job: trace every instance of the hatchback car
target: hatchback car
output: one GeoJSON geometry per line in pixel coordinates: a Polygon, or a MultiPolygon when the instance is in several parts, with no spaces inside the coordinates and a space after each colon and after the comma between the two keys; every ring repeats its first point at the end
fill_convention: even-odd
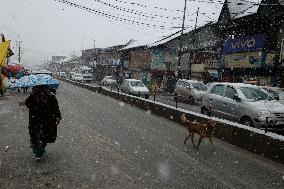
{"type": "Polygon", "coordinates": [[[249,84],[237,83],[213,83],[207,90],[204,95],[201,107],[201,113],[218,117],[222,118],[243,124],[249,126],[259,128],[266,126],[266,120],[269,119],[269,123],[274,127],[279,127],[284,128],[284,105],[275,100],[275,99],[264,90],[260,87],[249,84]]]}
{"type": "Polygon", "coordinates": [[[76,73],[74,74],[72,79],[76,81],[83,82],[84,80],[83,75],[79,73],[76,73]]]}
{"type": "Polygon", "coordinates": [[[199,81],[193,80],[189,80],[181,79],[177,81],[175,89],[175,100],[182,99],[188,100],[190,104],[194,104],[198,101],[201,101],[202,97],[204,94],[206,90],[206,87],[204,83],[199,81]]]}
{"type": "Polygon", "coordinates": [[[117,83],[116,79],[112,76],[105,76],[101,82],[101,85],[105,86],[112,85],[116,85],[117,83]]]}
{"type": "Polygon", "coordinates": [[[147,99],[149,98],[150,94],[150,93],[149,89],[145,86],[141,80],[131,79],[125,79],[121,86],[121,91],[128,94],[138,96],[143,96],[147,99]]]}

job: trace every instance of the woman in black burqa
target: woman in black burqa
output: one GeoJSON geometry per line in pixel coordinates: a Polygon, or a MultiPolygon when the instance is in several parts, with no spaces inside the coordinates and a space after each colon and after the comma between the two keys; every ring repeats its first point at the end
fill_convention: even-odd
{"type": "Polygon", "coordinates": [[[29,110],[29,128],[28,126],[30,136],[30,140],[31,146],[36,157],[38,160],[45,152],[45,148],[48,143],[54,143],[56,139],[57,135],[57,126],[62,118],[61,115],[56,97],[54,93],[49,87],[44,85],[45,86],[38,86],[34,87],[33,92],[22,104],[26,106],[29,110]]]}

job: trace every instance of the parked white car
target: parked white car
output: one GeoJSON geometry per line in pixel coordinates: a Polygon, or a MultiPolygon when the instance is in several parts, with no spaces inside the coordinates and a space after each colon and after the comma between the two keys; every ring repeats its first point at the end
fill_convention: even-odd
{"type": "Polygon", "coordinates": [[[75,73],[72,79],[79,82],[83,82],[84,80],[83,75],[79,73],[75,73]]]}
{"type": "Polygon", "coordinates": [[[116,79],[112,76],[105,76],[101,82],[101,85],[105,86],[112,85],[116,85],[117,83],[116,79]]]}
{"type": "Polygon", "coordinates": [[[59,72],[58,75],[60,78],[66,78],[67,76],[65,72],[59,72]]]}
{"type": "Polygon", "coordinates": [[[237,83],[213,83],[207,90],[204,95],[201,107],[201,113],[218,117],[240,123],[249,126],[259,128],[266,126],[266,118],[269,119],[270,124],[275,128],[284,128],[284,105],[280,103],[276,100],[261,87],[249,84],[237,83]]]}
{"type": "Polygon", "coordinates": [[[131,79],[125,79],[122,85],[121,86],[121,91],[128,94],[138,96],[142,96],[148,99],[150,95],[150,93],[149,89],[145,86],[141,80],[131,79]]]}

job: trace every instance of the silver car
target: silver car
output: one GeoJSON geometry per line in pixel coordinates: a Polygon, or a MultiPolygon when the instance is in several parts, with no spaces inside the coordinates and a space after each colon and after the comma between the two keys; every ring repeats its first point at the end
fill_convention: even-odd
{"type": "Polygon", "coordinates": [[[101,85],[105,86],[112,85],[116,85],[117,83],[116,79],[112,76],[105,76],[101,82],[101,85]]]}
{"type": "Polygon", "coordinates": [[[192,80],[181,79],[177,81],[175,88],[175,100],[181,99],[189,101],[190,104],[194,104],[198,101],[201,101],[203,95],[204,95],[206,88],[205,84],[204,83],[199,81],[193,80],[192,80]]]}
{"type": "Polygon", "coordinates": [[[204,95],[203,100],[201,106],[201,113],[214,116],[225,119],[240,123],[245,125],[253,127],[260,128],[265,126],[267,120],[269,122],[270,126],[284,128],[284,105],[275,100],[275,99],[261,88],[260,87],[248,84],[236,83],[213,83],[207,90],[204,95]]]}
{"type": "Polygon", "coordinates": [[[148,99],[150,95],[150,93],[149,89],[145,86],[141,80],[131,79],[125,79],[121,86],[121,91],[128,94],[138,96],[142,96],[148,99]]]}

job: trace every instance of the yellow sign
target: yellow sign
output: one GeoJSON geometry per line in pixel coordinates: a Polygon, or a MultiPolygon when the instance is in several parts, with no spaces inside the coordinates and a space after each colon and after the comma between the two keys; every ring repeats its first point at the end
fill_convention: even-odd
{"type": "Polygon", "coordinates": [[[9,51],[10,41],[4,41],[6,42],[2,42],[0,45],[0,67],[3,67],[6,62],[6,58],[8,54],[9,51]]]}

